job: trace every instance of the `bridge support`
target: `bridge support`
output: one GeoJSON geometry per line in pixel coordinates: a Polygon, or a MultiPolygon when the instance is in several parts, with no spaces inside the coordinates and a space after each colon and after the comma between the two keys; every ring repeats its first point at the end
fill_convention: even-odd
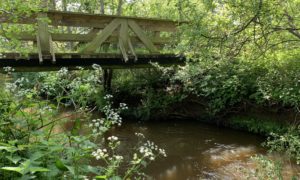
{"type": "Polygon", "coordinates": [[[103,74],[103,84],[104,90],[107,94],[108,93],[111,91],[111,85],[113,73],[113,70],[111,69],[104,69],[103,74]]]}

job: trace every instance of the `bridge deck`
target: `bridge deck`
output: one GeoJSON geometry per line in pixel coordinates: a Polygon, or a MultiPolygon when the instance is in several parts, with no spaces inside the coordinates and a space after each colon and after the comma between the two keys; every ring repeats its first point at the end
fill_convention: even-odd
{"type": "Polygon", "coordinates": [[[51,60],[51,57],[44,57],[44,60],[42,64],[39,61],[39,54],[30,54],[25,57],[20,56],[20,54],[14,53],[8,53],[4,54],[0,58],[0,67],[7,67],[5,66],[13,67],[17,71],[29,72],[42,71],[50,71],[57,70],[63,67],[67,67],[70,69],[75,69],[79,66],[87,69],[91,68],[93,64],[97,64],[104,68],[114,69],[133,68],[145,68],[152,67],[151,63],[157,63],[162,66],[179,65],[183,65],[185,60],[184,56],[180,56],[172,54],[139,54],[136,61],[134,56],[129,56],[129,60],[125,62],[122,55],[120,54],[105,53],[89,55],[83,55],[76,53],[72,53],[56,54],[56,61],[54,64],[51,60]]]}

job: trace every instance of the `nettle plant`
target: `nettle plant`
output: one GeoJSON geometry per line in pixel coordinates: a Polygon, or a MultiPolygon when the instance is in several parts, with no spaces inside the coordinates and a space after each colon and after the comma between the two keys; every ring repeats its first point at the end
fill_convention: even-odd
{"type": "MultiPolygon", "coordinates": [[[[25,78],[21,78],[12,83],[6,82],[6,86],[0,92],[0,177],[7,179],[52,179],[56,178],[63,179],[126,179],[135,178],[140,179],[145,176],[142,171],[148,164],[160,156],[166,156],[165,151],[157,147],[153,142],[142,140],[143,135],[137,133],[140,140],[136,148],[132,152],[132,158],[126,158],[117,153],[121,147],[122,142],[115,136],[104,138],[106,134],[111,128],[121,126],[122,124],[121,112],[127,109],[126,104],[121,103],[116,109],[113,105],[111,95],[107,95],[103,98],[105,103],[101,110],[105,116],[98,119],[92,119],[92,114],[96,108],[80,105],[86,105],[86,103],[77,104],[72,93],[69,97],[68,91],[64,92],[62,97],[56,96],[55,99],[67,99],[76,105],[73,106],[73,113],[61,116],[60,108],[64,101],[55,103],[41,98],[36,88],[24,88],[28,80],[25,78]],[[66,122],[72,122],[72,126],[71,130],[58,131],[58,127],[66,122]],[[89,129],[83,133],[82,129],[89,129]]],[[[10,76],[11,69],[5,68],[9,70],[8,76],[10,76]]]]}

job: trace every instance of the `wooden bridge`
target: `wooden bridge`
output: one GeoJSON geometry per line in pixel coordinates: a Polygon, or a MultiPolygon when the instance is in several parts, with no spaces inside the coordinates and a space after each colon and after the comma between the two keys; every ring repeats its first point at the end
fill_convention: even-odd
{"type": "Polygon", "coordinates": [[[70,12],[49,11],[33,14],[28,17],[25,16],[14,21],[7,15],[0,15],[0,23],[14,24],[20,24],[20,27],[32,26],[34,30],[30,31],[23,31],[13,36],[23,42],[23,46],[28,47],[32,47],[33,51],[25,55],[19,52],[0,52],[0,67],[10,66],[22,71],[41,71],[58,69],[62,67],[91,66],[93,64],[98,64],[104,68],[130,68],[149,67],[151,62],[156,62],[164,66],[184,63],[184,57],[171,52],[174,47],[177,27],[184,22],[179,22],[170,20],[106,15],[100,15],[70,12]]]}

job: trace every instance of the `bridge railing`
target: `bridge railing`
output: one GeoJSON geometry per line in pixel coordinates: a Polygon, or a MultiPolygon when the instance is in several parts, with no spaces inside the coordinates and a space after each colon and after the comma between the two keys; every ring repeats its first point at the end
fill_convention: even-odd
{"type": "Polygon", "coordinates": [[[10,18],[3,15],[0,19],[0,23],[27,24],[35,26],[35,31],[31,32],[24,31],[16,35],[17,39],[24,41],[31,41],[33,46],[35,46],[38,54],[40,63],[48,59],[55,63],[56,59],[56,53],[62,53],[63,44],[68,47],[63,53],[75,53],[79,56],[93,56],[100,53],[106,53],[110,50],[118,51],[115,54],[121,54],[125,62],[130,58],[138,59],[138,51],[145,52],[152,54],[160,54],[165,46],[172,46],[173,36],[177,29],[177,26],[185,22],[150,18],[144,18],[108,15],[99,15],[82,13],[68,12],[51,11],[33,14],[29,17],[24,17],[12,22],[10,18]]]}

